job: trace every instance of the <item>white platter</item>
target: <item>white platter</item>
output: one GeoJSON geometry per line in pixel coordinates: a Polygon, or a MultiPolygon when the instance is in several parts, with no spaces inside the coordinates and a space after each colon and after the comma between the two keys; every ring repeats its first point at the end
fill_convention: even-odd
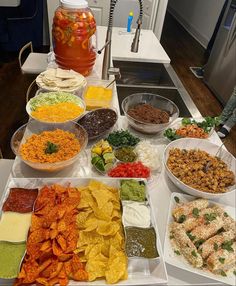
{"type": "MultiPolygon", "coordinates": [[[[115,285],[157,285],[162,285],[167,283],[167,274],[165,265],[162,253],[162,249],[159,235],[155,218],[154,209],[152,209],[152,204],[150,204],[153,217],[153,224],[156,231],[157,242],[157,247],[160,257],[157,259],[139,259],[141,258],[133,259],[135,258],[129,259],[128,270],[129,273],[127,281],[121,281],[115,285]]],[[[9,188],[13,187],[32,188],[39,188],[45,185],[57,184],[68,185],[69,182],[71,186],[78,186],[87,185],[90,179],[96,179],[104,183],[115,187],[119,187],[119,183],[120,179],[106,178],[97,178],[93,177],[93,178],[33,178],[13,178],[9,179],[0,203],[0,210],[2,207],[2,205],[5,200],[9,190],[9,188]]],[[[103,286],[107,285],[104,280],[100,280],[93,282],[79,282],[70,280],[69,285],[76,285],[80,286],[84,285],[96,285],[103,286]]],[[[12,281],[8,281],[5,279],[0,279],[0,285],[11,285],[12,281]]],[[[149,194],[149,190],[147,186],[147,191],[149,194]]]]}
{"type": "MultiPolygon", "coordinates": [[[[169,235],[169,230],[168,226],[174,221],[172,217],[172,210],[176,204],[174,197],[177,196],[180,200],[180,202],[187,202],[195,199],[197,198],[189,195],[178,193],[173,192],[171,196],[168,214],[167,225],[165,236],[164,249],[164,258],[167,263],[174,266],[184,270],[186,270],[190,272],[195,275],[195,274],[200,275],[207,278],[213,279],[217,281],[231,285],[235,285],[235,277],[233,273],[232,274],[225,277],[218,275],[214,275],[213,273],[199,269],[195,268],[188,263],[182,256],[178,256],[175,254],[170,242],[169,235]]],[[[223,207],[229,215],[235,219],[236,214],[235,213],[235,208],[221,204],[218,204],[223,207]]],[[[210,204],[217,204],[216,202],[209,200],[210,204]]]]}
{"type": "MultiPolygon", "coordinates": [[[[179,128],[185,126],[182,123],[182,119],[184,118],[178,118],[168,127],[176,130],[179,129],[179,128]]],[[[211,141],[212,137],[210,136],[212,136],[214,132],[214,128],[213,126],[208,134],[208,137],[206,139],[211,141]]],[[[192,119],[196,121],[197,122],[202,122],[204,119],[204,117],[200,117],[202,118],[190,118],[188,119],[192,119]]],[[[188,138],[190,137],[185,137],[188,138]]]]}

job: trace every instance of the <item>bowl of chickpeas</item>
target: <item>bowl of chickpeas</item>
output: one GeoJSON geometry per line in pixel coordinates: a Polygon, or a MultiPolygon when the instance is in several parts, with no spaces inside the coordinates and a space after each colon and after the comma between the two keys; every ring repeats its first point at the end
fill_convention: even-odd
{"type": "Polygon", "coordinates": [[[235,191],[236,187],[235,183],[236,161],[235,157],[224,148],[203,139],[183,138],[174,141],[167,145],[164,152],[163,159],[166,172],[171,181],[181,190],[191,195],[208,199],[217,198],[231,194],[235,191]]]}

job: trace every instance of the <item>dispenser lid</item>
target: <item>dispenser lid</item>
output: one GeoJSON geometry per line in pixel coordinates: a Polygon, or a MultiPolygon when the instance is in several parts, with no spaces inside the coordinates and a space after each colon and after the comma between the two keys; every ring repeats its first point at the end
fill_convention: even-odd
{"type": "Polygon", "coordinates": [[[88,6],[88,2],[85,0],[60,0],[61,5],[66,8],[74,9],[87,8],[88,6]]]}

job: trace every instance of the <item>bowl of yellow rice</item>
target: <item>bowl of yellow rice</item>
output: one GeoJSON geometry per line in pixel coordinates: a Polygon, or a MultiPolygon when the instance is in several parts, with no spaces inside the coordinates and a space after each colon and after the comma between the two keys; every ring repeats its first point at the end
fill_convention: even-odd
{"type": "Polygon", "coordinates": [[[79,97],[71,93],[66,92],[62,91],[56,91],[54,92],[41,92],[29,100],[26,106],[26,110],[29,116],[34,119],[41,122],[54,123],[63,123],[71,121],[76,121],[84,115],[86,109],[85,102],[79,97]]]}
{"type": "Polygon", "coordinates": [[[71,165],[77,161],[87,145],[88,137],[86,130],[78,124],[74,122],[58,123],[54,124],[50,123],[44,123],[31,119],[28,123],[20,127],[13,135],[11,141],[11,147],[13,152],[26,164],[35,169],[43,171],[59,171],[71,165]]]}

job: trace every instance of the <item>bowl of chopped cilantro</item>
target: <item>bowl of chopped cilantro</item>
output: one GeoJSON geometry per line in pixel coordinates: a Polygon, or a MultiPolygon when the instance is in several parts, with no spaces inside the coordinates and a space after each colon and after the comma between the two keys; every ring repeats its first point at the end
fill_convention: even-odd
{"type": "Polygon", "coordinates": [[[123,147],[127,147],[127,146],[131,147],[135,147],[140,141],[140,139],[139,138],[135,136],[127,130],[125,130],[121,129],[113,132],[108,135],[107,140],[112,146],[116,148],[123,147]]]}

